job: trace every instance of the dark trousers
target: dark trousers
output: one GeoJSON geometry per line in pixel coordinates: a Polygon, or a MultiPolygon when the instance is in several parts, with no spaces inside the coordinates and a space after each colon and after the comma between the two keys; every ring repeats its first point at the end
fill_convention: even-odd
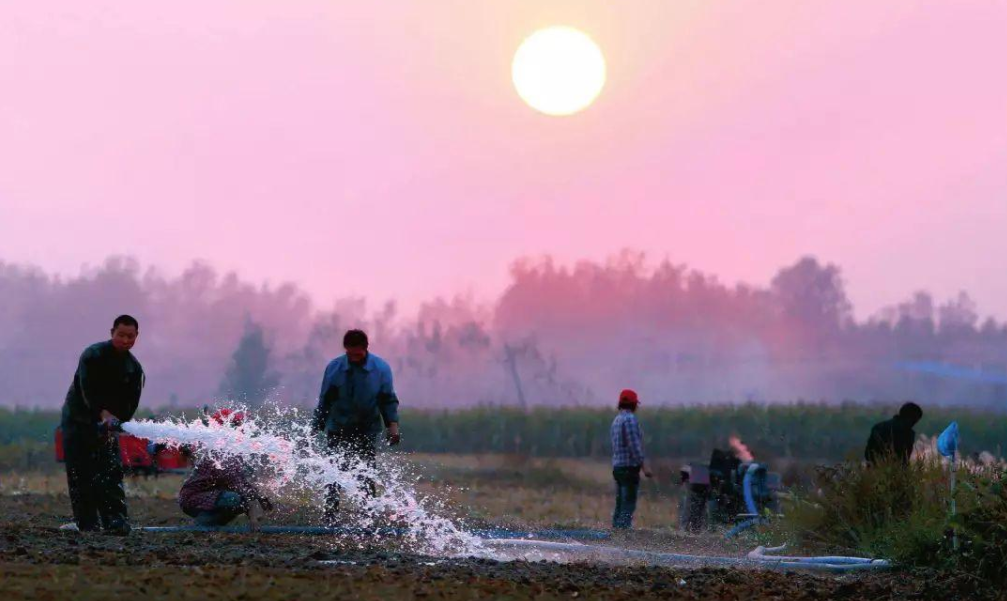
{"type": "MultiPolygon", "coordinates": [[[[337,431],[327,433],[327,440],[329,451],[337,456],[337,466],[340,471],[346,472],[352,470],[357,462],[363,462],[368,468],[372,469],[376,467],[376,435],[354,431],[337,431]]],[[[326,489],[325,520],[330,524],[335,522],[339,507],[342,488],[336,482],[328,485],[326,489]]],[[[374,480],[361,474],[356,474],[367,495],[376,496],[376,485],[374,480]]]]}
{"type": "Polygon", "coordinates": [[[229,523],[239,516],[246,512],[247,508],[244,497],[239,493],[232,491],[222,491],[216,501],[212,510],[202,511],[195,517],[195,521],[202,526],[223,526],[229,523]]]}
{"type": "Polygon", "coordinates": [[[615,509],[613,515],[613,528],[622,529],[629,529],[632,525],[632,521],[637,502],[640,479],[640,472],[641,466],[633,466],[629,467],[613,467],[613,474],[616,486],[616,496],[615,509]]]}
{"type": "Polygon", "coordinates": [[[113,530],[128,528],[127,509],[123,484],[123,474],[118,441],[114,436],[100,436],[92,424],[63,423],[65,462],[70,500],[75,523],[80,531],[113,530]]]}

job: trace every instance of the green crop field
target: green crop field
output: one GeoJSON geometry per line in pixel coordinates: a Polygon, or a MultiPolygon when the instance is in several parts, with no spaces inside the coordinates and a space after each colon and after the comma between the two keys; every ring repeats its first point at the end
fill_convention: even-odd
{"type": "MultiPolygon", "coordinates": [[[[758,457],[766,459],[795,459],[804,462],[833,462],[860,455],[872,424],[891,416],[898,408],[852,404],[832,405],[808,404],[776,405],[738,405],[643,408],[639,415],[644,428],[647,451],[654,458],[704,458],[715,448],[725,446],[729,436],[738,435],[758,457]]],[[[574,408],[536,409],[526,412],[507,408],[480,407],[451,411],[402,411],[403,450],[427,453],[478,454],[517,454],[535,457],[573,457],[602,459],[609,454],[608,426],[613,416],[613,410],[574,408]]],[[[58,412],[0,409],[0,469],[35,468],[50,447],[59,418],[58,412]]],[[[936,435],[954,419],[960,424],[964,453],[988,451],[999,457],[1007,437],[1007,414],[956,408],[925,408],[925,416],[916,429],[919,434],[936,435]]]]}

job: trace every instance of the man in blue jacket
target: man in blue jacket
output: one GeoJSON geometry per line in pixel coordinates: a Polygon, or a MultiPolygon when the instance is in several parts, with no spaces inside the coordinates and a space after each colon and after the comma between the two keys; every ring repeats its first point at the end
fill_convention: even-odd
{"type": "MultiPolygon", "coordinates": [[[[386,429],[386,439],[390,445],[397,445],[400,439],[397,409],[399,402],[394,389],[391,367],[383,359],[369,352],[369,343],[366,333],[360,330],[350,330],[344,335],[343,344],[346,353],[330,362],[325,370],[317,407],[314,413],[313,431],[326,433],[328,446],[339,458],[339,469],[346,471],[352,469],[355,463],[362,462],[367,470],[374,470],[376,463],[376,441],[382,430],[382,424],[386,429]]],[[[340,497],[340,487],[334,483],[327,487],[325,518],[328,523],[335,523],[340,497]]],[[[365,474],[358,477],[366,491],[372,496],[376,493],[374,480],[365,474]]]]}

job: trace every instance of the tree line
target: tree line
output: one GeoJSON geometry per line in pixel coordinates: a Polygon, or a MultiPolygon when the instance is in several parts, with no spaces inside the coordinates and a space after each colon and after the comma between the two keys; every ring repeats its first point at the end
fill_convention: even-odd
{"type": "Polygon", "coordinates": [[[265,401],[310,405],[316,397],[324,365],[339,353],[342,333],[351,326],[368,330],[375,351],[391,362],[404,405],[426,408],[484,405],[520,407],[608,405],[622,387],[636,388],[646,404],[824,401],[893,402],[911,397],[920,401],[992,406],[1007,400],[1007,326],[991,318],[983,320],[967,293],[940,303],[923,291],[864,320],[855,320],[839,267],[807,257],[781,269],[767,287],[721,284],[715,277],[666,260],[652,265],[640,254],[625,252],[607,261],[558,265],[549,258],[515,262],[508,288],[493,302],[479,303],[465,297],[430,300],[414,315],[400,315],[393,302],[374,307],[359,297],[319,305],[294,284],[255,284],[198,262],[173,277],[122,256],[71,277],[54,276],[34,267],[0,263],[0,405],[55,408],[62,402],[81,348],[104,337],[114,314],[127,311],[141,319],[141,337],[136,351],[149,376],[144,402],[153,406],[191,406],[231,399],[256,405],[265,401]]]}

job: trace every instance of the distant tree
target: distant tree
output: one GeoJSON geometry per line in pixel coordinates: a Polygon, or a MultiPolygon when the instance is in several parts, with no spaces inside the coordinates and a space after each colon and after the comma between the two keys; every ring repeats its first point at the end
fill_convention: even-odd
{"type": "Polygon", "coordinates": [[[932,295],[925,291],[917,291],[911,300],[901,303],[897,307],[898,320],[895,329],[896,333],[904,336],[931,337],[936,331],[935,304],[932,295]]]}
{"type": "Polygon", "coordinates": [[[317,316],[311,328],[306,341],[301,348],[287,354],[283,359],[284,388],[289,400],[298,404],[313,405],[317,400],[318,392],[324,369],[328,362],[342,353],[342,337],[346,329],[341,315],[336,311],[317,316]]]}
{"type": "Polygon", "coordinates": [[[988,317],[983,323],[981,330],[982,336],[988,340],[991,341],[995,340],[1003,331],[997,321],[992,317],[988,317]]]}
{"type": "Polygon", "coordinates": [[[940,333],[948,335],[962,335],[974,332],[979,319],[976,303],[972,299],[967,292],[962,291],[956,298],[948,301],[940,306],[938,310],[939,325],[940,333]]]}
{"type": "Polygon", "coordinates": [[[270,361],[271,349],[266,345],[262,328],[250,319],[245,323],[245,330],[232,357],[219,390],[222,396],[244,402],[254,407],[261,405],[265,398],[275,389],[279,382],[279,377],[271,368],[270,361]]]}
{"type": "Polygon", "coordinates": [[[848,324],[851,318],[851,304],[847,298],[839,268],[833,265],[821,265],[814,257],[805,257],[793,265],[780,270],[771,283],[772,290],[778,299],[784,312],[787,316],[816,329],[837,329],[848,324]]]}
{"type": "Polygon", "coordinates": [[[930,293],[923,291],[917,291],[910,300],[897,305],[898,320],[893,330],[894,340],[898,348],[898,353],[902,358],[917,359],[931,359],[939,354],[940,346],[935,337],[936,333],[937,314],[934,299],[930,293]]]}

